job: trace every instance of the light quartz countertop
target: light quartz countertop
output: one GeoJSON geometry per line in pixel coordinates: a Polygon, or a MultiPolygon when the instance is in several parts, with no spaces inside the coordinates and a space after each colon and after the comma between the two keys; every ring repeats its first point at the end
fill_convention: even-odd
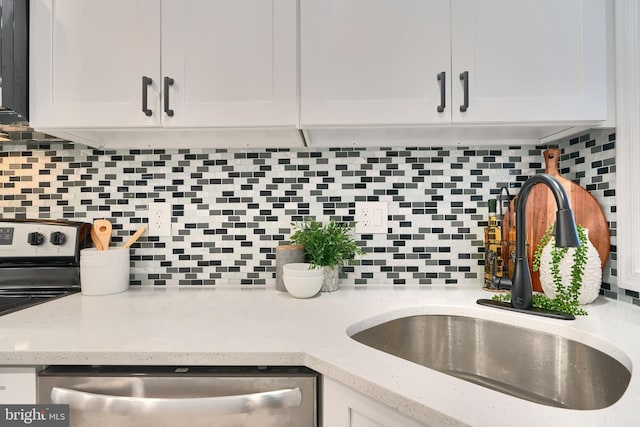
{"type": "Polygon", "coordinates": [[[640,308],[601,297],[587,307],[589,314],[574,321],[555,320],[478,306],[476,298],[490,298],[491,294],[476,287],[460,286],[369,286],[365,289],[344,288],[332,293],[323,293],[311,299],[295,299],[272,288],[206,288],[178,287],[160,288],[144,287],[109,296],[87,296],[76,294],[0,317],[0,365],[100,364],[127,365],[304,365],[416,419],[432,425],[550,426],[559,425],[600,426],[638,426],[638,408],[640,404],[640,378],[633,365],[640,362],[640,308]],[[454,314],[494,320],[560,335],[595,347],[615,357],[632,371],[631,382],[624,396],[612,406],[598,410],[571,410],[549,407],[508,396],[401,359],[358,343],[347,335],[384,321],[413,314],[454,314]]]}

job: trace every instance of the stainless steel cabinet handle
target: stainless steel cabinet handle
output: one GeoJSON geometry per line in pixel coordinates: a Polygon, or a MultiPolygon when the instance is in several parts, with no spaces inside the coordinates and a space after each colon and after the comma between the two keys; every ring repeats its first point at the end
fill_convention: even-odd
{"type": "Polygon", "coordinates": [[[469,73],[468,71],[464,71],[464,72],[460,74],[460,79],[463,83],[464,97],[463,103],[460,107],[460,111],[462,112],[466,112],[469,106],[469,73]]]}
{"type": "Polygon", "coordinates": [[[301,390],[297,388],[230,396],[194,398],[152,398],[105,395],[57,387],[52,387],[50,395],[53,404],[68,404],[70,409],[122,415],[175,414],[215,416],[250,413],[259,409],[280,409],[300,406],[302,399],[301,390]]]}
{"type": "Polygon", "coordinates": [[[437,79],[440,85],[440,104],[437,108],[437,112],[441,113],[444,112],[446,105],[446,97],[445,93],[446,87],[446,74],[445,72],[441,72],[437,74],[437,79]]]}
{"type": "Polygon", "coordinates": [[[151,116],[152,114],[152,110],[148,108],[148,88],[152,83],[153,82],[152,78],[143,75],[142,80],[142,110],[146,116],[151,116]]]}
{"type": "Polygon", "coordinates": [[[173,85],[174,83],[174,79],[169,77],[164,77],[164,112],[171,118],[174,114],[174,110],[169,108],[169,87],[173,85]]]}

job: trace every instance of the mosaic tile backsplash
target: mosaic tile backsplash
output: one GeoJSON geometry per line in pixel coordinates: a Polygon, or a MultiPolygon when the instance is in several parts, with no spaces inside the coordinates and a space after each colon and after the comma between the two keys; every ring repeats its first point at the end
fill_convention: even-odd
{"type": "MultiPolygon", "coordinates": [[[[483,236],[489,198],[496,198],[501,186],[508,186],[512,196],[530,175],[544,171],[543,146],[362,148],[267,150],[244,152],[229,150],[137,150],[99,151],[64,141],[26,141],[0,144],[0,185],[2,197],[1,215],[6,218],[62,218],[89,222],[104,217],[114,224],[113,244],[120,245],[142,224],[147,224],[149,202],[170,202],[172,209],[172,237],[143,236],[132,250],[132,284],[147,286],[271,285],[275,283],[275,246],[289,241],[291,224],[311,215],[320,221],[353,221],[357,201],[387,201],[389,216],[388,233],[355,235],[366,254],[343,272],[341,284],[369,285],[442,284],[482,284],[483,260],[483,236]]],[[[637,303],[638,294],[616,288],[615,132],[599,130],[554,144],[562,149],[561,173],[591,191],[601,204],[610,223],[612,238],[611,256],[603,278],[603,295],[637,303]]]]}

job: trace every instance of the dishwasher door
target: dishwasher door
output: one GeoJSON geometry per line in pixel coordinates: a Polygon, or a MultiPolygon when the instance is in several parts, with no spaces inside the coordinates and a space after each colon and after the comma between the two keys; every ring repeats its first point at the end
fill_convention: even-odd
{"type": "Polygon", "coordinates": [[[111,426],[126,427],[168,426],[263,427],[317,427],[317,373],[302,367],[140,367],[51,366],[39,373],[37,383],[38,404],[51,403],[69,405],[70,426],[106,427],[111,426]]]}

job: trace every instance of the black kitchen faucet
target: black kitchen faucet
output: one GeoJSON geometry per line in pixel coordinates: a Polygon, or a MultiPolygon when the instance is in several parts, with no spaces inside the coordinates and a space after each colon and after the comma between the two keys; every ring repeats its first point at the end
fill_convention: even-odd
{"type": "Polygon", "coordinates": [[[532,306],[532,283],[526,253],[526,205],[529,194],[535,185],[541,183],[549,187],[553,194],[557,205],[556,220],[554,231],[556,247],[580,247],[580,242],[568,195],[558,180],[549,174],[538,174],[528,179],[523,185],[516,200],[516,257],[514,271],[511,280],[511,303],[484,299],[477,300],[477,304],[549,317],[571,320],[576,318],[572,315],[555,311],[539,309],[532,306]]]}

